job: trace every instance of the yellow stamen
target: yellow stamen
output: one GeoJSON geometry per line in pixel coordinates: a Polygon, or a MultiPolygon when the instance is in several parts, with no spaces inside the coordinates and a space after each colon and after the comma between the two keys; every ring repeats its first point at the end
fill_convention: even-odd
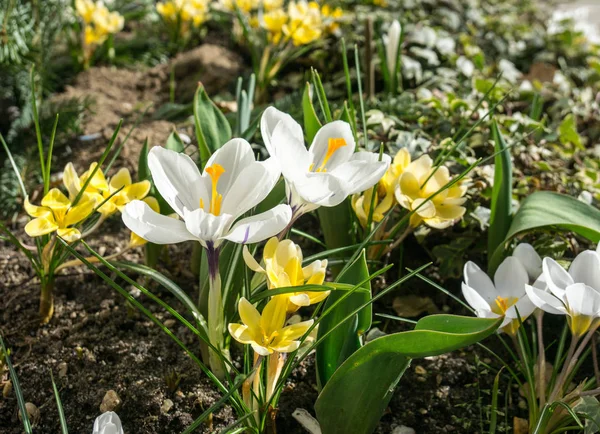
{"type": "MultiPolygon", "coordinates": [[[[325,167],[328,161],[333,155],[337,150],[347,145],[345,139],[341,138],[328,138],[328,147],[327,152],[320,167],[315,172],[325,172],[327,171],[326,167],[325,167]]],[[[312,170],[312,165],[311,168],[312,170]]]]}
{"type": "Polygon", "coordinates": [[[506,298],[499,296],[494,300],[497,306],[492,306],[492,311],[499,315],[505,315],[506,311],[515,304],[518,300],[518,298],[512,297],[506,298]]]}
{"type": "MultiPolygon", "coordinates": [[[[222,195],[218,194],[217,189],[218,180],[225,171],[225,170],[221,165],[217,164],[213,164],[212,166],[206,167],[205,172],[208,173],[211,178],[212,184],[211,201],[210,208],[209,212],[216,216],[220,215],[222,198],[222,195]]],[[[202,201],[200,205],[203,205],[202,201]]]]}

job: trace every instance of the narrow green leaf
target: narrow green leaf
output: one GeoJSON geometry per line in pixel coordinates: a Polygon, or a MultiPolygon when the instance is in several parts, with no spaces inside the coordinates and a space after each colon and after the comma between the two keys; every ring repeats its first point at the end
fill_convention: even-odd
{"type": "MultiPolygon", "coordinates": [[[[348,315],[358,307],[369,301],[371,297],[371,286],[368,280],[369,273],[364,250],[362,254],[354,264],[348,268],[344,274],[339,277],[340,283],[355,284],[365,281],[362,287],[365,291],[356,291],[341,303],[328,315],[321,320],[318,333],[318,338],[322,337],[335,327],[338,327],[328,335],[317,348],[316,354],[317,374],[318,384],[323,387],[342,363],[353,353],[361,347],[361,336],[371,327],[372,309],[370,304],[352,317],[348,319],[348,315]],[[343,325],[337,326],[343,321],[343,325]]],[[[343,292],[332,291],[325,304],[325,310],[335,303],[343,296],[343,292]]]]}
{"type": "Polygon", "coordinates": [[[555,226],[563,230],[572,231],[596,244],[600,239],[600,210],[573,197],[543,190],[532,194],[524,200],[514,217],[509,230],[504,240],[496,249],[488,265],[488,272],[493,273],[502,261],[505,255],[505,245],[516,236],[534,230],[555,226]]]}
{"type": "Polygon", "coordinates": [[[183,141],[177,132],[177,131],[174,130],[169,136],[166,142],[165,147],[167,149],[180,153],[184,152],[185,148],[185,145],[183,141]]]}
{"type": "Polygon", "coordinates": [[[145,140],[139,156],[138,163],[137,177],[139,181],[150,179],[151,175],[148,164],[148,156],[149,148],[148,139],[146,138],[145,140]]]}
{"type": "Polygon", "coordinates": [[[194,113],[195,131],[200,153],[199,152],[201,169],[212,154],[224,144],[231,139],[232,135],[231,127],[227,119],[221,111],[208,96],[203,87],[199,86],[195,94],[194,101],[194,113]]]}
{"type": "Polygon", "coordinates": [[[68,434],[68,428],[63,408],[59,392],[57,387],[51,370],[50,372],[53,389],[53,392],[55,397],[61,428],[61,434],[68,434]]]}
{"type": "Polygon", "coordinates": [[[1,351],[0,356],[3,356],[6,365],[9,371],[9,374],[16,397],[18,405],[22,418],[23,427],[26,434],[32,434],[32,428],[25,405],[26,404],[20,385],[19,380],[10,358],[1,334],[0,335],[0,349],[1,351]]]}
{"type": "Polygon", "coordinates": [[[393,390],[410,363],[411,358],[440,355],[475,343],[494,333],[501,323],[501,319],[487,319],[446,315],[435,315],[421,319],[413,331],[398,333],[382,337],[368,343],[353,354],[341,365],[321,392],[315,405],[315,409],[323,434],[349,433],[358,434],[369,434],[374,431],[393,394],[393,390]]]}
{"type": "Polygon", "coordinates": [[[577,126],[576,119],[573,114],[568,114],[558,128],[559,138],[561,143],[565,145],[572,144],[580,149],[584,149],[581,137],[577,131],[577,126]]]}
{"type": "Polygon", "coordinates": [[[312,102],[311,88],[309,83],[307,82],[303,93],[302,102],[304,121],[304,129],[306,136],[307,143],[311,143],[318,130],[320,129],[322,125],[316,113],[316,111],[312,102]]]}
{"type": "Polygon", "coordinates": [[[494,182],[492,191],[490,225],[488,232],[488,261],[490,260],[494,252],[504,239],[510,227],[512,215],[512,167],[510,150],[507,147],[504,139],[495,120],[492,123],[492,133],[495,144],[495,165],[494,182]]]}

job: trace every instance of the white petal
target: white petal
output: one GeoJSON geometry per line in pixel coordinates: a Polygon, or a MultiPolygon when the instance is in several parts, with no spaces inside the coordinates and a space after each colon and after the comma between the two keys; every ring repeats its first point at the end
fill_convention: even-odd
{"type": "Polygon", "coordinates": [[[462,285],[462,292],[465,299],[470,306],[478,312],[481,311],[492,311],[489,304],[480,294],[480,293],[463,282],[462,285]]]}
{"type": "Polygon", "coordinates": [[[331,174],[325,173],[309,173],[301,178],[294,180],[292,185],[293,189],[292,191],[300,196],[303,201],[312,204],[329,207],[339,205],[348,195],[346,192],[346,184],[341,180],[331,174]]]}
{"type": "Polygon", "coordinates": [[[513,256],[509,256],[502,262],[496,271],[494,278],[495,287],[499,295],[503,297],[514,297],[521,298],[525,293],[525,285],[529,283],[529,277],[526,270],[519,260],[513,256]]]}
{"type": "Polygon", "coordinates": [[[565,297],[570,314],[575,315],[582,315],[594,317],[598,317],[600,314],[600,293],[593,288],[582,283],[576,283],[567,287],[566,290],[565,297]]]}
{"type": "Polygon", "coordinates": [[[338,138],[344,139],[346,144],[335,151],[330,157],[326,163],[325,168],[330,172],[341,164],[347,162],[355,151],[355,143],[351,128],[347,122],[341,121],[334,121],[321,127],[315,136],[309,150],[315,170],[321,167],[329,148],[329,139],[338,138]]]}
{"type": "Polygon", "coordinates": [[[538,254],[535,250],[530,244],[526,243],[519,243],[514,250],[512,256],[516,257],[520,261],[527,271],[530,281],[535,281],[542,273],[542,260],[538,254]]]}
{"type": "Polygon", "coordinates": [[[287,226],[291,219],[292,211],[289,205],[280,204],[268,211],[243,219],[236,223],[228,234],[222,237],[232,242],[245,244],[259,242],[278,234],[287,226]]]}
{"type": "Polygon", "coordinates": [[[558,298],[563,299],[566,287],[574,283],[573,279],[569,273],[561,266],[557,262],[550,258],[544,258],[543,263],[543,272],[550,291],[558,298]]]}
{"type": "Polygon", "coordinates": [[[232,215],[237,218],[264,200],[271,191],[277,182],[280,176],[280,172],[275,159],[271,158],[263,162],[251,162],[243,169],[231,187],[228,193],[223,199],[222,208],[222,212],[232,215]]]}
{"type": "Polygon", "coordinates": [[[120,419],[116,413],[110,411],[104,413],[96,418],[94,422],[93,429],[93,434],[123,434],[122,424],[120,419]]]}
{"type": "Polygon", "coordinates": [[[600,291],[600,256],[595,251],[590,250],[584,251],[577,256],[570,265],[569,272],[574,282],[583,283],[593,288],[598,291],[600,291]]]}
{"type": "Polygon", "coordinates": [[[494,285],[488,275],[484,272],[474,262],[468,261],[464,267],[464,277],[465,283],[479,293],[488,304],[494,303],[494,301],[499,294],[498,294],[494,285]]]}
{"type": "Polygon", "coordinates": [[[234,220],[234,219],[231,215],[223,214],[216,216],[207,212],[200,208],[190,212],[186,212],[185,220],[186,229],[198,238],[206,243],[215,243],[215,248],[218,244],[217,242],[229,229],[234,220]]]}
{"type": "Polygon", "coordinates": [[[388,70],[390,76],[395,73],[398,56],[398,50],[401,34],[401,26],[398,20],[394,20],[389,28],[385,43],[386,53],[386,62],[388,70]]]}
{"type": "MultiPolygon", "coordinates": [[[[372,187],[378,182],[385,173],[389,166],[389,160],[377,161],[371,162],[358,159],[352,159],[351,161],[342,164],[330,173],[339,178],[348,184],[348,195],[352,194],[362,192],[372,187]]],[[[370,154],[361,152],[356,154],[370,154]]],[[[377,157],[376,153],[372,155],[377,157]]]]}
{"type": "Polygon", "coordinates": [[[516,304],[510,307],[506,312],[506,316],[510,318],[517,319],[520,317],[523,322],[524,320],[532,314],[536,307],[536,306],[530,299],[527,294],[523,294],[523,296],[518,300],[516,304]]]}
{"type": "MultiPolygon", "coordinates": [[[[236,180],[240,174],[247,166],[255,161],[254,154],[250,145],[245,139],[236,138],[229,141],[211,155],[205,167],[209,167],[215,164],[221,165],[225,171],[219,178],[217,186],[217,191],[225,198],[232,185],[236,180]]],[[[207,178],[208,176],[205,170],[203,177],[207,178]]],[[[207,185],[211,185],[208,179],[207,185]]]]}
{"type": "Polygon", "coordinates": [[[533,304],[544,311],[553,314],[563,315],[567,313],[563,303],[557,298],[553,295],[547,292],[531,286],[527,284],[526,289],[527,295],[533,304]]]}
{"type": "Polygon", "coordinates": [[[133,232],[148,241],[158,244],[172,244],[196,239],[186,228],[185,223],[175,218],[164,216],[152,210],[146,202],[135,200],[126,205],[123,211],[122,216],[123,221],[128,228],[133,232]]]}
{"type": "Polygon", "coordinates": [[[182,217],[184,217],[184,209],[191,210],[197,209],[200,204],[200,199],[208,201],[208,195],[199,171],[196,165],[189,156],[159,147],[153,147],[149,153],[148,158],[148,165],[152,174],[153,181],[160,194],[175,211],[182,217]]]}
{"type": "Polygon", "coordinates": [[[285,153],[286,142],[280,142],[272,137],[278,124],[283,124],[289,132],[292,139],[296,142],[300,142],[305,150],[304,137],[302,128],[290,115],[278,110],[274,107],[268,107],[264,112],[261,118],[261,134],[266,147],[269,153],[273,157],[279,157],[279,153],[282,149],[285,153]]]}
{"type": "Polygon", "coordinates": [[[311,161],[311,156],[306,148],[302,137],[297,137],[288,123],[279,122],[273,131],[272,138],[272,142],[276,145],[277,149],[275,157],[279,164],[283,175],[287,180],[292,180],[307,173],[310,167],[311,161]]]}

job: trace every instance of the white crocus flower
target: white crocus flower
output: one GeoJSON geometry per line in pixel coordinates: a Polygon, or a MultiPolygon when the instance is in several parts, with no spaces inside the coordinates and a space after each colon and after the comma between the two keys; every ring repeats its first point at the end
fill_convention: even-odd
{"type": "Polygon", "coordinates": [[[182,220],[172,218],[156,213],[144,201],[133,201],[126,206],[122,218],[128,228],[148,241],[158,244],[171,244],[195,239],[209,249],[217,249],[223,241],[228,240],[237,243],[256,243],[276,235],[284,229],[291,219],[291,208],[286,205],[279,205],[268,211],[238,220],[241,216],[260,203],[270,192],[279,178],[280,172],[275,161],[271,158],[263,162],[256,161],[250,145],[243,139],[232,139],[211,156],[202,174],[189,156],[159,147],[153,147],[148,156],[148,163],[155,186],[162,196],[182,220]]]}
{"type": "Polygon", "coordinates": [[[394,20],[390,26],[387,34],[383,38],[384,43],[385,47],[387,68],[389,73],[390,77],[395,74],[397,68],[397,64],[399,57],[399,48],[402,30],[401,25],[398,20],[394,20]]]}
{"type": "Polygon", "coordinates": [[[568,272],[551,258],[544,258],[543,263],[543,273],[549,289],[550,293],[543,291],[531,286],[527,286],[527,292],[530,298],[535,305],[546,312],[554,314],[567,315],[568,323],[573,334],[579,337],[600,324],[600,249],[596,251],[585,251],[579,254],[570,265],[568,272]]]}
{"type": "Polygon", "coordinates": [[[335,121],[325,125],[317,132],[309,149],[305,147],[302,128],[291,116],[272,107],[265,110],[261,120],[261,133],[269,154],[278,162],[286,183],[287,198],[293,212],[292,221],[305,213],[323,206],[330,207],[338,205],[350,195],[364,191],[377,183],[386,171],[390,163],[390,157],[384,154],[381,162],[378,154],[369,152],[355,152],[355,141],[349,124],[342,121],[335,121]]]}
{"type": "Polygon", "coordinates": [[[512,255],[518,259],[525,268],[529,277],[529,282],[535,282],[542,274],[542,259],[533,247],[533,246],[527,243],[520,243],[515,248],[512,255]]]}
{"type": "Polygon", "coordinates": [[[122,434],[124,433],[120,419],[116,413],[110,411],[104,413],[96,418],[93,427],[93,434],[122,434]]]}
{"type": "Polygon", "coordinates": [[[474,308],[478,317],[489,318],[496,318],[505,317],[500,329],[508,334],[514,336],[520,326],[519,317],[524,321],[533,312],[535,307],[526,294],[526,286],[529,281],[527,270],[517,258],[510,256],[501,263],[494,276],[494,283],[477,265],[470,261],[465,264],[464,271],[464,280],[462,287],[463,295],[470,306],[474,308]]]}

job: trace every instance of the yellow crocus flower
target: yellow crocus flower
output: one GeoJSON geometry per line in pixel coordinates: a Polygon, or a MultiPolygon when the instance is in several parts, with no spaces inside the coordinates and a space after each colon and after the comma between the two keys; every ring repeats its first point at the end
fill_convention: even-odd
{"type": "Polygon", "coordinates": [[[255,307],[245,298],[241,298],[238,304],[238,312],[243,324],[235,323],[229,324],[228,329],[233,338],[243,344],[249,344],[258,355],[267,356],[275,352],[282,353],[294,352],[300,345],[299,339],[304,335],[313,324],[313,320],[304,321],[291,325],[285,326],[287,314],[287,301],[285,297],[273,297],[266,305],[261,315],[255,307]]]}
{"type": "Polygon", "coordinates": [[[333,33],[339,29],[339,23],[344,14],[342,9],[339,7],[333,8],[327,4],[322,6],[321,11],[322,16],[326,24],[326,31],[329,33],[333,33]]]}
{"type": "Polygon", "coordinates": [[[375,200],[372,196],[373,190],[369,189],[362,193],[353,195],[351,203],[354,210],[362,226],[366,228],[371,207],[371,202],[375,206],[372,217],[372,222],[380,222],[383,218],[386,212],[390,210],[394,204],[394,192],[400,176],[410,163],[411,159],[410,154],[406,148],[402,148],[397,153],[385,174],[379,182],[375,194],[375,200]]]}
{"type": "Polygon", "coordinates": [[[92,20],[93,15],[96,8],[96,4],[91,0],[75,0],[75,8],[77,13],[83,21],[84,23],[89,24],[92,20]]]}
{"type": "Polygon", "coordinates": [[[276,44],[281,40],[283,32],[283,26],[287,23],[288,19],[286,12],[282,9],[278,9],[270,12],[265,13],[263,16],[263,21],[262,26],[267,30],[269,34],[268,36],[270,41],[276,44]]]}
{"type": "MultiPolygon", "coordinates": [[[[266,243],[264,248],[263,257],[265,268],[260,265],[244,245],[243,256],[248,267],[256,272],[266,274],[269,289],[299,286],[311,284],[320,285],[324,282],[327,264],[327,260],[317,260],[302,268],[303,256],[301,248],[290,240],[279,241],[275,236],[266,243]]],[[[323,300],[329,295],[330,291],[316,292],[311,292],[286,293],[283,297],[288,299],[287,312],[296,312],[301,306],[306,306],[317,303],[323,300]]]]}
{"type": "Polygon", "coordinates": [[[283,7],[283,0],[262,0],[262,5],[265,11],[268,12],[273,11],[279,9],[283,7]]]}
{"type": "MultiPolygon", "coordinates": [[[[105,218],[121,210],[130,202],[134,200],[140,200],[146,197],[151,187],[150,182],[146,180],[135,183],[133,183],[128,169],[122,167],[108,182],[100,168],[96,171],[94,176],[87,186],[85,193],[95,197],[98,205],[102,204],[98,210],[105,218]]],[[[93,162],[89,169],[80,178],[77,174],[72,164],[70,162],[65,168],[63,177],[63,181],[71,196],[72,197],[76,196],[98,164],[93,162]]]]}
{"type": "Polygon", "coordinates": [[[435,170],[432,159],[426,154],[406,166],[398,181],[395,190],[396,199],[401,206],[410,211],[417,210],[410,218],[410,226],[416,227],[423,222],[430,227],[441,229],[449,227],[461,218],[465,212],[465,208],[461,205],[467,200],[464,196],[468,188],[467,180],[464,180],[441,192],[428,200],[431,195],[439,190],[451,181],[451,177],[447,167],[442,166],[435,170]]]}
{"type": "Polygon", "coordinates": [[[41,206],[37,206],[30,203],[28,197],[25,200],[24,208],[28,215],[35,218],[25,226],[25,232],[32,237],[37,237],[55,232],[67,242],[72,242],[78,240],[81,236],[81,232],[73,226],[79,223],[89,216],[94,210],[96,203],[93,198],[85,194],[80,199],[74,207],[71,201],[58,188],[52,188],[44,197],[41,202],[41,206]]]}
{"type": "Polygon", "coordinates": [[[282,30],[288,39],[291,39],[295,46],[306,45],[311,43],[319,39],[323,32],[323,26],[321,13],[319,5],[315,2],[298,1],[289,3],[288,8],[289,22],[283,26],[282,30]]]}

